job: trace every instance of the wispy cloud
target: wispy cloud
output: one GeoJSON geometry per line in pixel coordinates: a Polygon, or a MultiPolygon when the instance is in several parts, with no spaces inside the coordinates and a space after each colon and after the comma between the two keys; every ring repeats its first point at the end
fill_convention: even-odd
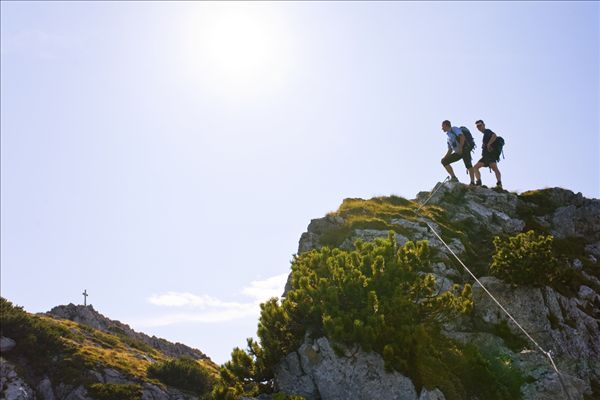
{"type": "Polygon", "coordinates": [[[172,313],[138,321],[135,325],[142,327],[151,327],[193,322],[202,323],[212,323],[229,321],[253,316],[258,317],[260,310],[259,304],[273,297],[279,297],[283,291],[288,274],[282,274],[262,280],[253,281],[240,291],[251,299],[247,302],[230,302],[204,294],[196,294],[185,292],[177,292],[171,291],[150,296],[147,301],[154,305],[173,308],[185,308],[186,312],[172,313]]]}
{"type": "Polygon", "coordinates": [[[254,298],[258,301],[262,302],[272,297],[279,297],[283,292],[288,275],[289,274],[283,274],[259,281],[252,281],[249,286],[244,288],[241,292],[254,298]]]}

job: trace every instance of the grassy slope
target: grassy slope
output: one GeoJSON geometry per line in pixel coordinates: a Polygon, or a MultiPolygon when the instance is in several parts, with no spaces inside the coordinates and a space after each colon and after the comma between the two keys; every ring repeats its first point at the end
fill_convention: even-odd
{"type": "MultiPolygon", "coordinates": [[[[88,372],[92,370],[99,372],[107,368],[115,369],[136,384],[148,382],[161,386],[165,386],[156,379],[150,379],[147,375],[147,370],[151,363],[168,361],[169,357],[141,342],[122,335],[109,334],[68,320],[56,319],[47,316],[30,314],[2,299],[1,309],[2,313],[2,335],[13,338],[17,343],[16,347],[9,352],[3,353],[3,357],[13,362],[25,379],[35,380],[47,374],[55,386],[59,383],[75,385],[84,384],[88,389],[96,382],[88,372]]],[[[208,360],[198,360],[197,363],[214,377],[218,376],[218,366],[208,360]]]]}

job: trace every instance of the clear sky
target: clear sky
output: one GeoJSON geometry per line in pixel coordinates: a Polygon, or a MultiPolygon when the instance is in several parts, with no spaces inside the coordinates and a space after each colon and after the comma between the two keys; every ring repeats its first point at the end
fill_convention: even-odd
{"type": "MultiPolygon", "coordinates": [[[[479,143],[481,135],[473,125],[477,118],[506,139],[505,158],[500,164],[505,188],[512,191],[561,186],[594,198],[600,197],[599,91],[599,2],[265,2],[261,3],[127,2],[1,2],[1,295],[33,312],[43,312],[58,304],[83,303],[81,292],[86,288],[96,309],[141,331],[197,347],[220,363],[227,360],[233,346],[245,347],[245,338],[255,335],[259,301],[280,293],[300,236],[310,221],[336,209],[344,198],[395,194],[410,198],[446,177],[440,161],[446,149],[441,120],[469,127],[479,143]]],[[[493,174],[483,169],[484,184],[494,184],[493,174]]],[[[460,180],[468,182],[464,169],[456,167],[460,180]]]]}

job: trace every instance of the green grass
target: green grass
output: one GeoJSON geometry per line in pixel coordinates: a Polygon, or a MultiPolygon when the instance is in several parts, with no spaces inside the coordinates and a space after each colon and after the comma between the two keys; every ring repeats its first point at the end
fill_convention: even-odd
{"type": "MultiPolygon", "coordinates": [[[[485,232],[476,232],[469,221],[461,224],[451,223],[446,216],[446,212],[443,208],[436,205],[427,205],[421,208],[418,215],[414,212],[420,207],[418,203],[396,196],[376,197],[368,200],[356,198],[344,199],[338,210],[328,215],[341,217],[344,221],[343,225],[329,230],[321,234],[319,240],[321,245],[333,248],[338,247],[345,241],[353,236],[355,231],[359,229],[371,229],[389,232],[390,231],[405,236],[410,240],[414,239],[410,230],[392,222],[395,218],[418,223],[423,227],[427,228],[420,220],[420,216],[422,216],[431,220],[437,224],[441,230],[440,234],[448,241],[457,238],[462,242],[466,249],[465,259],[472,264],[476,271],[484,271],[487,267],[487,263],[480,262],[482,255],[491,255],[491,236],[487,237],[485,232]]],[[[456,267],[461,268],[457,262],[456,267]]]]}
{"type": "Polygon", "coordinates": [[[87,387],[88,392],[95,400],[140,400],[142,395],[141,385],[137,384],[110,384],[94,383],[87,387]]]}
{"type": "MultiPolygon", "coordinates": [[[[153,360],[158,363],[167,362],[172,358],[134,339],[124,338],[122,333],[115,335],[97,330],[75,322],[41,315],[32,315],[5,299],[0,297],[1,332],[3,336],[14,338],[17,342],[17,346],[2,356],[13,362],[17,367],[39,376],[48,375],[53,382],[77,385],[81,384],[99,393],[97,398],[138,399],[134,386],[89,386],[94,384],[87,371],[108,368],[115,369],[130,379],[140,382],[148,381],[155,383],[159,382],[148,377],[147,372],[153,360]]],[[[218,374],[218,366],[206,359],[197,362],[213,377],[218,374]]]]}

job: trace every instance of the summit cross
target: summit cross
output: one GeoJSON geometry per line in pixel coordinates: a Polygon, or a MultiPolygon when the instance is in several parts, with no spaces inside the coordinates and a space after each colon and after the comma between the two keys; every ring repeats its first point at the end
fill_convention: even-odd
{"type": "Polygon", "coordinates": [[[84,306],[88,305],[87,304],[87,299],[88,293],[87,295],[87,291],[86,288],[82,294],[84,297],[84,306]]]}

